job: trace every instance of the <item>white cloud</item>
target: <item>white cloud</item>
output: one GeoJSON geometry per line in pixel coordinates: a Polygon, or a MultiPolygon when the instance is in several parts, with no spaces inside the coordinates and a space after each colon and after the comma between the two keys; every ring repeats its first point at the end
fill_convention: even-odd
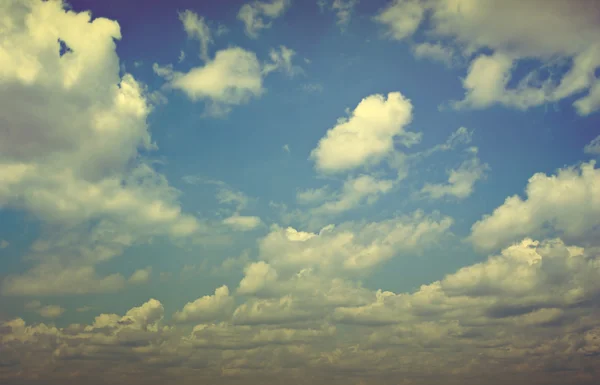
{"type": "Polygon", "coordinates": [[[51,319],[60,317],[64,313],[65,309],[57,305],[49,305],[43,306],[39,300],[35,300],[27,303],[24,306],[26,310],[33,311],[45,318],[51,318],[51,319]]]}
{"type": "Polygon", "coordinates": [[[59,317],[64,313],[66,309],[61,307],[57,305],[47,305],[38,309],[38,312],[42,317],[47,318],[54,319],[59,317]]]}
{"type": "Polygon", "coordinates": [[[448,217],[427,216],[420,212],[416,212],[409,216],[397,217],[385,221],[360,224],[350,222],[336,227],[328,226],[322,229],[320,233],[302,232],[290,227],[286,228],[275,228],[265,237],[259,241],[259,258],[268,263],[280,273],[284,270],[296,271],[302,268],[319,268],[323,273],[336,274],[366,274],[369,269],[405,252],[415,253],[434,244],[446,234],[453,221],[448,217]]]}
{"type": "Polygon", "coordinates": [[[117,256],[124,247],[156,235],[186,237],[194,234],[200,229],[196,218],[182,213],[177,199],[179,192],[168,185],[167,180],[145,163],[139,152],[157,149],[150,137],[146,119],[152,108],[146,88],[129,74],[120,75],[119,59],[115,49],[115,40],[121,38],[119,24],[104,18],[91,19],[90,14],[62,10],[62,2],[18,2],[3,2],[4,37],[0,45],[0,119],[8,129],[2,132],[0,140],[0,177],[4,182],[0,188],[0,207],[10,207],[30,213],[54,234],[56,248],[62,243],[77,244],[76,240],[60,240],[61,235],[70,237],[85,228],[98,235],[98,228],[105,232],[122,232],[131,239],[118,248],[102,243],[109,235],[80,245],[83,250],[95,249],[99,256],[83,255],[74,247],[67,251],[56,250],[52,258],[35,258],[45,264],[25,275],[6,278],[3,285],[6,290],[20,292],[44,291],[43,282],[53,279],[49,292],[68,292],[68,282],[80,284],[79,292],[104,291],[112,282],[118,290],[123,277],[97,278],[92,265],[100,260],[117,256]],[[59,41],[69,48],[61,57],[59,41]],[[74,262],[78,258],[86,260],[87,266],[74,262]],[[109,254],[102,249],[113,249],[109,254]]]}
{"type": "MultiPolygon", "coordinates": [[[[586,308],[585,301],[597,295],[600,286],[590,278],[600,267],[597,260],[580,247],[566,246],[559,238],[542,242],[524,239],[484,262],[465,267],[439,281],[423,286],[414,293],[397,294],[379,291],[373,303],[360,307],[337,308],[334,315],[339,322],[376,325],[398,324],[398,331],[404,329],[409,339],[412,328],[434,316],[438,327],[449,321],[458,321],[464,332],[482,327],[488,331],[511,324],[517,327],[560,321],[565,312],[580,306],[586,308]]],[[[578,313],[573,311],[572,322],[578,318],[578,313]]]]}
{"type": "Polygon", "coordinates": [[[310,158],[315,161],[315,166],[319,171],[332,173],[346,171],[368,165],[377,163],[394,150],[394,140],[402,141],[404,145],[409,146],[419,141],[420,135],[405,131],[405,127],[412,121],[412,103],[398,92],[392,92],[386,97],[377,94],[364,98],[350,114],[349,118],[340,118],[337,125],[328,131],[325,137],[320,140],[317,146],[311,153],[310,158]]]}
{"type": "Polygon", "coordinates": [[[274,19],[282,16],[291,3],[291,0],[272,0],[268,1],[255,1],[243,5],[240,9],[236,17],[243,22],[245,26],[245,31],[248,36],[252,38],[257,38],[261,30],[270,28],[272,24],[271,22],[265,22],[265,19],[274,19]]]}
{"type": "Polygon", "coordinates": [[[282,150],[287,153],[290,153],[291,151],[290,146],[288,144],[284,144],[282,147],[282,150]]]}
{"type": "Polygon", "coordinates": [[[120,274],[114,274],[103,277],[98,277],[93,266],[73,267],[63,267],[59,265],[41,264],[34,267],[27,272],[21,275],[8,276],[2,283],[2,294],[7,295],[30,296],[37,296],[69,294],[113,293],[122,290],[125,285],[125,278],[120,274]]]}
{"type": "Polygon", "coordinates": [[[330,8],[336,13],[337,21],[337,25],[343,30],[346,28],[350,21],[353,12],[358,0],[334,0],[330,8]]]}
{"type": "MultiPolygon", "coordinates": [[[[226,375],[276,375],[300,373],[351,373],[355,376],[379,380],[397,372],[398,365],[408,365],[401,373],[408,379],[426,379],[441,379],[449,375],[474,375],[480,380],[485,372],[496,377],[508,370],[528,376],[544,376],[540,368],[552,368],[556,361],[567,364],[572,361],[592,363],[600,348],[597,339],[599,333],[598,313],[593,304],[600,292],[597,276],[600,272],[597,250],[567,245],[557,238],[540,242],[524,239],[482,262],[463,268],[413,292],[399,293],[366,290],[339,279],[326,279],[317,272],[304,269],[288,279],[281,276],[276,280],[279,292],[267,297],[254,297],[227,312],[219,313],[215,294],[193,302],[202,304],[201,318],[218,312],[217,318],[232,316],[231,320],[205,322],[191,327],[192,322],[165,324],[163,304],[153,299],[120,315],[100,313],[91,324],[76,324],[63,328],[41,324],[28,325],[21,319],[0,322],[0,342],[3,347],[3,363],[16,363],[23,369],[54,370],[62,373],[55,363],[76,359],[87,372],[113,376],[113,365],[102,365],[107,356],[120,361],[125,369],[130,362],[138,371],[157,370],[151,375],[176,373],[185,378],[195,378],[200,367],[210,379],[226,375]]],[[[317,237],[296,232],[292,238],[298,242],[306,242],[317,237]]],[[[555,371],[543,378],[560,377],[555,371]]]]}
{"type": "Polygon", "coordinates": [[[496,249],[525,236],[538,236],[556,234],[566,241],[587,244],[597,242],[600,225],[600,171],[595,166],[594,161],[577,166],[559,169],[556,175],[549,176],[539,172],[530,178],[526,190],[525,200],[516,195],[510,197],[490,215],[484,217],[472,226],[470,239],[476,247],[488,250],[496,249]]]}
{"type": "MultiPolygon", "coordinates": [[[[335,332],[335,328],[327,325],[320,328],[308,329],[285,328],[276,326],[262,325],[258,328],[246,325],[234,325],[226,323],[221,323],[217,324],[201,324],[195,326],[189,339],[193,346],[197,348],[229,350],[229,352],[250,351],[257,351],[257,349],[270,345],[282,346],[292,344],[297,346],[320,340],[326,337],[331,337],[335,332]]],[[[245,357],[241,359],[240,366],[248,365],[248,359],[245,353],[245,357]]],[[[262,365],[255,366],[262,369],[262,365]]],[[[263,365],[265,364],[263,356],[262,358],[263,365]]],[[[235,360],[229,364],[234,364],[235,360]]]]}
{"type": "Polygon", "coordinates": [[[463,86],[466,90],[466,94],[463,100],[453,104],[455,108],[484,108],[499,103],[519,109],[525,109],[542,104],[547,100],[550,94],[549,83],[536,87],[531,85],[527,77],[512,89],[507,89],[507,85],[510,79],[514,64],[514,59],[507,55],[499,53],[492,55],[481,55],[472,61],[467,76],[463,81],[463,86]]]}
{"type": "Polygon", "coordinates": [[[7,241],[3,239],[1,240],[0,241],[0,249],[4,249],[8,247],[9,245],[10,247],[10,243],[7,241]]]}
{"type": "Polygon", "coordinates": [[[274,71],[281,71],[285,73],[291,77],[298,74],[302,74],[303,72],[302,68],[293,64],[292,60],[296,53],[295,51],[285,46],[279,46],[279,50],[275,49],[271,49],[269,55],[271,62],[269,63],[265,63],[262,70],[265,75],[270,73],[274,71]]]}
{"type": "MultiPolygon", "coordinates": [[[[372,204],[376,202],[380,196],[388,192],[394,187],[394,180],[379,180],[369,175],[362,175],[347,179],[344,183],[340,193],[331,200],[324,203],[320,206],[312,210],[313,214],[317,215],[338,214],[352,209],[363,203],[372,204]]],[[[319,189],[311,198],[313,199],[318,197],[319,189]]]]}
{"type": "Polygon", "coordinates": [[[600,155],[600,134],[584,147],[584,151],[586,154],[595,155],[600,155]]]}
{"type": "Polygon", "coordinates": [[[247,207],[251,199],[247,195],[240,191],[235,190],[223,184],[219,189],[216,196],[218,201],[220,204],[231,205],[235,206],[235,210],[238,211],[242,210],[247,207]]]}
{"type": "MultiPolygon", "coordinates": [[[[205,62],[209,60],[208,46],[213,43],[210,28],[204,18],[194,12],[189,10],[179,13],[179,18],[189,39],[197,39],[200,43],[200,56],[205,62]]],[[[180,56],[179,62],[183,61],[184,56],[180,56]]]]}
{"type": "Polygon", "coordinates": [[[388,28],[387,35],[395,39],[400,40],[412,35],[418,28],[424,16],[424,9],[421,3],[417,0],[394,0],[391,4],[381,11],[375,18],[376,21],[384,25],[388,28]]]}
{"type": "Polygon", "coordinates": [[[242,295],[247,294],[254,294],[264,289],[271,283],[275,282],[278,277],[276,270],[272,268],[269,264],[263,261],[248,264],[244,270],[244,277],[241,281],[237,292],[242,295]]]}
{"type": "Polygon", "coordinates": [[[421,190],[421,194],[428,196],[433,199],[438,199],[449,196],[459,199],[464,199],[470,196],[473,192],[475,183],[479,180],[485,177],[485,173],[490,167],[486,164],[481,164],[478,157],[463,162],[458,168],[449,171],[448,183],[442,184],[434,184],[426,183],[421,190]]]}
{"type": "Polygon", "coordinates": [[[396,0],[378,15],[377,20],[386,26],[389,36],[399,40],[412,36],[424,19],[429,14],[427,36],[450,40],[448,44],[459,48],[469,56],[483,49],[492,50],[491,54],[479,55],[472,63],[464,85],[467,92],[465,99],[454,105],[458,107],[483,108],[497,103],[516,108],[523,109],[561,100],[580,92],[588,91],[588,95],[578,98],[573,104],[580,115],[588,115],[600,107],[600,88],[593,71],[600,66],[600,45],[597,40],[600,30],[597,20],[600,15],[600,8],[586,0],[576,0],[572,2],[533,0],[522,1],[486,0],[475,2],[468,0],[436,0],[424,2],[396,0]],[[524,60],[537,60],[540,65],[520,80],[515,88],[507,88],[508,81],[512,80],[514,68],[524,60]],[[572,64],[568,72],[560,76],[542,77],[542,68],[556,66],[557,58],[571,60],[572,64]]]}
{"type": "Polygon", "coordinates": [[[420,43],[413,46],[413,50],[415,57],[420,58],[425,58],[443,63],[448,66],[452,66],[455,61],[455,54],[452,48],[443,45],[439,43],[430,43],[426,42],[424,43],[420,43]]]}
{"type": "Polygon", "coordinates": [[[207,295],[197,299],[192,302],[188,302],[181,311],[177,311],[173,316],[173,321],[180,323],[192,323],[214,321],[220,318],[229,316],[233,312],[234,300],[229,294],[229,290],[227,286],[223,286],[216,289],[214,295],[207,295]]]}
{"type": "Polygon", "coordinates": [[[251,99],[260,97],[265,91],[263,85],[264,77],[273,71],[280,70],[291,76],[303,72],[301,68],[293,65],[292,59],[295,54],[293,50],[281,45],[278,50],[273,48],[270,53],[271,61],[261,65],[255,53],[238,47],[230,47],[216,52],[214,59],[207,59],[205,65],[201,67],[195,67],[186,73],[174,71],[172,65],[162,66],[155,63],[153,67],[154,72],[168,81],[165,87],[182,91],[193,101],[207,101],[206,114],[216,117],[227,115],[233,106],[248,103],[251,99]]]}
{"type": "Polygon", "coordinates": [[[297,191],[296,198],[297,203],[304,205],[308,205],[317,204],[329,199],[332,195],[329,186],[325,186],[320,188],[310,189],[301,190],[297,191]]]}
{"type": "Polygon", "coordinates": [[[196,67],[185,73],[170,71],[164,67],[155,66],[156,73],[169,79],[169,86],[182,91],[192,100],[210,100],[225,113],[234,105],[247,103],[251,98],[260,96],[264,92],[261,66],[255,54],[238,47],[232,47],[217,52],[214,59],[207,61],[204,67],[196,67]]]}
{"type": "Polygon", "coordinates": [[[260,218],[256,216],[247,216],[233,215],[223,220],[223,223],[228,226],[235,230],[240,231],[249,231],[255,229],[260,226],[262,222],[260,218]]]}
{"type": "Polygon", "coordinates": [[[147,268],[137,270],[129,277],[128,282],[129,284],[138,285],[145,284],[149,282],[151,275],[152,271],[152,267],[145,267],[147,268]]]}
{"type": "Polygon", "coordinates": [[[285,296],[278,299],[255,299],[240,305],[235,311],[232,318],[232,322],[237,325],[281,324],[299,322],[315,317],[312,313],[299,307],[293,297],[289,296],[285,296]]]}

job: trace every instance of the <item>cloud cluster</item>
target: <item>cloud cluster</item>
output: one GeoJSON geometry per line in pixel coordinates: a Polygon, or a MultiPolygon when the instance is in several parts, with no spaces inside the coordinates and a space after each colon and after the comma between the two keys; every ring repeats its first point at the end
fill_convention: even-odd
{"type": "Polygon", "coordinates": [[[430,46],[417,46],[415,53],[420,55],[426,52],[439,60],[445,60],[447,51],[456,48],[472,59],[463,84],[466,92],[464,100],[454,103],[455,108],[482,108],[498,104],[524,109],[561,100],[573,96],[578,96],[573,105],[580,115],[589,115],[600,108],[600,82],[593,73],[600,65],[600,46],[598,42],[600,9],[597,3],[585,0],[579,0],[567,3],[559,0],[544,1],[540,0],[517,1],[489,0],[474,2],[470,0],[433,0],[429,1],[409,0],[395,0],[376,16],[375,20],[384,26],[389,37],[400,40],[412,37],[419,28],[426,28],[430,46]],[[514,78],[517,66],[527,60],[537,61],[538,66],[520,79],[514,78]],[[557,70],[569,68],[563,76],[554,76],[557,70]],[[509,87],[509,82],[517,85],[509,87]],[[440,46],[440,41],[447,42],[440,46]]]}
{"type": "MultiPolygon", "coordinates": [[[[2,322],[0,330],[5,365],[20,365],[27,372],[0,372],[2,378],[26,378],[37,371],[53,368],[53,377],[68,372],[61,363],[77,361],[89,370],[99,370],[94,362],[106,362],[108,356],[118,357],[119,364],[110,368],[102,365],[102,370],[118,379],[117,372],[153,367],[158,373],[177,371],[183,380],[196,368],[203,368],[212,376],[284,375],[293,375],[295,368],[317,375],[321,373],[353,373],[360,378],[370,377],[378,382],[397,371],[400,362],[403,376],[414,381],[432,381],[450,373],[479,379],[508,370],[523,377],[533,374],[548,379],[555,374],[555,365],[560,361],[560,373],[583,369],[592,377],[600,370],[592,359],[600,350],[598,312],[593,304],[600,294],[597,277],[600,273],[600,256],[595,250],[565,244],[560,238],[537,241],[527,238],[480,263],[465,267],[411,293],[375,292],[351,285],[343,279],[325,280],[306,270],[292,276],[288,286],[275,275],[270,283],[279,282],[272,293],[248,299],[233,310],[233,300],[226,286],[217,289],[214,294],[189,303],[173,316],[174,325],[165,322],[163,305],[154,299],[123,314],[100,314],[91,325],[73,325],[63,328],[42,324],[28,325],[21,319],[2,322]]],[[[290,237],[297,242],[305,242],[319,236],[296,232],[290,237]]],[[[245,277],[260,272],[258,267],[249,267],[245,277]]]]}
{"type": "Polygon", "coordinates": [[[537,237],[550,236],[560,236],[563,240],[585,245],[598,246],[598,237],[600,226],[600,172],[593,161],[574,167],[560,168],[555,176],[538,173],[531,177],[526,188],[526,199],[516,195],[508,197],[502,205],[473,225],[470,240],[476,246],[487,251],[500,248],[525,236],[537,237]]]}
{"type": "Polygon", "coordinates": [[[119,24],[104,18],[91,19],[91,14],[64,10],[61,2],[19,1],[9,0],[0,6],[4,19],[4,37],[0,45],[0,119],[2,126],[0,145],[0,207],[10,207],[28,212],[51,228],[50,244],[31,251],[34,255],[49,254],[43,263],[24,275],[12,278],[2,284],[4,292],[25,294],[39,291],[64,292],[71,284],[75,291],[87,292],[94,291],[93,287],[119,287],[121,279],[117,276],[96,279],[92,266],[96,262],[120,254],[124,247],[156,235],[166,235],[178,238],[193,235],[201,228],[195,217],[182,213],[178,201],[178,191],[169,186],[166,179],[141,158],[140,152],[155,149],[145,121],[152,108],[145,87],[128,74],[120,76],[119,60],[115,50],[115,39],[121,39],[119,24]],[[74,234],[91,229],[92,235],[86,240],[76,240],[74,234]],[[86,265],[71,263],[79,255],[86,265]]]}

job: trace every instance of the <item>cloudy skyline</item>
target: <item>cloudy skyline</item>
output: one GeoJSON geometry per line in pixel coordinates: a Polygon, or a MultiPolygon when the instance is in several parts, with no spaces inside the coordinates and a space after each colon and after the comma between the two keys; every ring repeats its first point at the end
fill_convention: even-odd
{"type": "Polygon", "coordinates": [[[137,2],[77,0],[4,0],[0,8],[0,382],[8,384],[186,384],[190,383],[393,384],[595,384],[600,375],[600,168],[600,6],[596,1],[528,0],[263,0],[137,2]]]}

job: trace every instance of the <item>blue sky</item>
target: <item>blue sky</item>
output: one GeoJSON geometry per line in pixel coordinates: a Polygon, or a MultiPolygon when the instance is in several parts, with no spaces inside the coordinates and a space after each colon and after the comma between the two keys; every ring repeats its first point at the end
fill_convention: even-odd
{"type": "Polygon", "coordinates": [[[255,381],[302,383],[307,377],[329,382],[431,384],[450,377],[450,383],[525,381],[551,385],[572,377],[576,384],[591,384],[600,370],[591,358],[600,352],[598,323],[600,198],[600,119],[600,8],[592,2],[463,0],[317,1],[312,0],[123,2],[11,0],[0,6],[0,86],[0,379],[12,384],[54,382],[98,372],[110,383],[193,382],[201,366],[203,379],[216,383],[255,381]]]}

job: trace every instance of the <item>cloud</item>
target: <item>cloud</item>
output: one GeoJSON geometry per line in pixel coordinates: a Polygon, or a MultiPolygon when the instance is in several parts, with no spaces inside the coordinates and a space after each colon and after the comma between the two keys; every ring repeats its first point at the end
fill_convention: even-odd
{"type": "Polygon", "coordinates": [[[598,271],[597,260],[582,248],[565,245],[559,238],[538,242],[527,238],[506,248],[498,255],[490,257],[487,261],[462,268],[456,272],[428,285],[423,285],[417,292],[397,294],[379,291],[374,302],[366,306],[338,308],[333,317],[340,322],[375,326],[396,325],[396,331],[405,330],[404,337],[397,335],[387,341],[377,339],[383,344],[407,342],[414,337],[414,329],[431,320],[436,320],[431,326],[436,329],[443,328],[445,322],[459,322],[454,324],[457,329],[455,335],[441,335],[450,344],[460,344],[460,334],[480,332],[490,337],[494,335],[493,330],[509,328],[518,333],[515,329],[530,326],[560,326],[561,321],[575,322],[580,312],[574,309],[587,307],[586,300],[596,296],[600,287],[590,279],[589,271],[598,271]]]}
{"type": "Polygon", "coordinates": [[[486,164],[481,164],[479,158],[475,157],[465,161],[457,168],[449,171],[448,183],[442,184],[436,184],[426,183],[421,190],[421,194],[429,197],[432,199],[439,199],[448,196],[463,200],[468,197],[473,193],[475,183],[479,180],[485,177],[485,173],[490,167],[486,164]]]}
{"type": "Polygon", "coordinates": [[[420,43],[413,46],[413,52],[416,58],[424,58],[440,62],[444,64],[449,67],[453,65],[455,61],[455,54],[452,48],[443,45],[439,43],[430,43],[426,42],[424,43],[420,43]]]}
{"type": "Polygon", "coordinates": [[[428,36],[444,39],[450,50],[455,46],[469,56],[475,55],[463,85],[467,92],[463,100],[454,104],[460,108],[483,108],[496,104],[502,104],[513,108],[524,109],[558,101],[586,91],[587,95],[578,97],[572,104],[580,115],[588,115],[600,108],[600,85],[593,72],[600,66],[600,45],[595,38],[600,32],[597,20],[600,15],[600,7],[592,1],[578,0],[568,4],[559,0],[545,1],[539,0],[517,1],[486,0],[481,2],[437,0],[425,2],[396,0],[381,12],[375,19],[386,27],[388,37],[400,40],[411,37],[421,25],[425,25],[428,36]],[[534,61],[539,65],[521,79],[513,89],[508,87],[509,81],[514,81],[515,68],[525,60],[534,61]],[[559,76],[555,76],[566,62],[571,62],[570,68],[559,76]],[[543,71],[551,68],[550,76],[542,75],[543,71]],[[492,52],[480,54],[484,49],[492,52]]]}
{"type": "Polygon", "coordinates": [[[180,323],[192,323],[212,321],[218,320],[220,318],[226,317],[232,313],[234,305],[234,299],[229,294],[229,290],[227,286],[223,286],[216,289],[214,295],[209,295],[199,298],[192,302],[188,302],[181,311],[177,311],[173,316],[173,321],[180,323]]]}
{"type": "Polygon", "coordinates": [[[237,18],[244,23],[246,34],[250,37],[256,39],[261,31],[261,30],[270,28],[272,24],[271,22],[265,22],[265,19],[275,19],[283,15],[291,3],[291,0],[271,0],[269,1],[255,1],[243,5],[240,9],[237,15],[237,18]]]}
{"type": "Polygon", "coordinates": [[[55,305],[49,305],[43,306],[39,300],[29,301],[25,306],[25,310],[33,311],[37,313],[43,317],[52,319],[60,317],[64,313],[66,309],[62,308],[61,306],[55,305]]]}
{"type": "Polygon", "coordinates": [[[392,38],[400,40],[410,36],[417,30],[424,16],[424,8],[419,0],[394,0],[393,2],[379,13],[375,18],[376,21],[386,26],[388,30],[387,30],[386,34],[392,38]]]}
{"type": "Polygon", "coordinates": [[[289,145],[288,144],[284,144],[282,147],[282,150],[287,153],[291,153],[291,150],[289,145]]]}
{"type": "Polygon", "coordinates": [[[183,91],[192,101],[203,100],[211,101],[225,113],[229,111],[232,106],[246,103],[252,98],[261,96],[264,91],[260,64],[255,54],[238,47],[232,47],[217,52],[214,59],[206,61],[205,66],[192,68],[188,73],[182,73],[168,70],[155,64],[155,72],[168,80],[171,88],[183,91]]]}
{"type": "Polygon", "coordinates": [[[240,191],[237,191],[225,185],[223,185],[218,191],[216,196],[219,203],[226,205],[231,205],[235,206],[235,210],[238,211],[245,209],[248,205],[251,200],[247,195],[240,191]]]}
{"type": "Polygon", "coordinates": [[[357,224],[351,222],[336,226],[327,226],[318,233],[299,231],[290,227],[284,229],[275,227],[269,234],[259,241],[259,251],[260,259],[268,263],[280,273],[280,269],[295,271],[304,268],[317,268],[321,271],[333,274],[346,274],[350,273],[365,274],[369,269],[403,253],[409,252],[413,253],[433,245],[446,234],[453,221],[448,217],[427,216],[421,212],[415,212],[410,215],[397,217],[379,222],[357,224]]]}
{"type": "Polygon", "coordinates": [[[481,55],[472,61],[467,76],[463,81],[463,86],[466,90],[466,94],[463,100],[453,104],[455,108],[485,108],[498,103],[524,110],[544,103],[550,91],[547,86],[535,87],[530,86],[527,78],[520,82],[516,88],[508,90],[507,85],[510,80],[510,74],[514,66],[514,59],[504,54],[497,53],[493,55],[481,55]]]}
{"type": "Polygon", "coordinates": [[[555,175],[535,174],[529,180],[525,192],[525,199],[515,195],[507,198],[503,204],[474,224],[471,229],[470,241],[476,246],[485,250],[496,249],[525,236],[543,236],[555,234],[566,241],[587,244],[594,243],[598,236],[600,212],[600,171],[595,166],[595,162],[591,161],[578,166],[559,169],[555,175]]]}
{"type": "Polygon", "coordinates": [[[318,188],[312,189],[308,189],[297,191],[296,198],[297,203],[304,205],[308,205],[317,204],[327,200],[333,195],[328,186],[318,188]]]}
{"type": "MultiPolygon", "coordinates": [[[[136,367],[142,373],[153,370],[152,376],[173,375],[173,371],[183,378],[192,378],[200,367],[208,378],[219,378],[223,373],[266,376],[296,373],[297,368],[316,375],[352,373],[359,378],[368,377],[377,381],[397,372],[398,365],[408,365],[401,373],[408,379],[423,379],[428,383],[448,375],[476,375],[479,382],[486,371],[495,377],[509,369],[526,377],[535,374],[547,382],[551,377],[572,378],[550,370],[558,362],[562,362],[570,377],[583,364],[591,365],[600,348],[596,338],[599,334],[598,313],[593,304],[600,292],[600,286],[595,278],[600,272],[597,250],[568,245],[559,239],[536,241],[526,238],[491,256],[485,261],[468,266],[411,292],[372,291],[350,285],[342,279],[325,279],[316,272],[304,270],[285,280],[280,277],[274,281],[282,285],[272,297],[253,297],[222,314],[218,298],[228,301],[233,299],[224,287],[187,305],[179,314],[197,304],[196,314],[203,318],[232,316],[230,320],[205,321],[192,327],[194,320],[170,324],[165,322],[163,304],[153,299],[120,315],[100,314],[89,324],[75,324],[62,328],[40,324],[27,324],[20,318],[0,322],[0,342],[3,347],[3,363],[10,362],[29,372],[34,367],[57,376],[74,373],[62,369],[61,363],[75,359],[87,373],[101,373],[111,378],[116,375],[114,362],[104,365],[108,356],[118,361],[120,369],[136,367]]],[[[320,236],[297,232],[291,237],[296,242],[306,242],[320,236]]],[[[138,379],[145,375],[135,372],[138,379]]]]}
{"type": "Polygon", "coordinates": [[[330,8],[336,13],[337,21],[337,25],[343,30],[347,27],[350,21],[353,12],[358,0],[334,0],[330,8]]]}
{"type": "Polygon", "coordinates": [[[584,147],[584,151],[586,154],[593,155],[600,155],[600,134],[584,147]]]}
{"type": "Polygon", "coordinates": [[[64,313],[66,309],[61,307],[57,305],[46,305],[37,310],[39,311],[38,312],[42,317],[47,318],[54,319],[59,317],[64,313]]]}
{"type": "Polygon", "coordinates": [[[10,246],[10,243],[7,241],[3,239],[1,240],[0,241],[0,249],[4,249],[10,246]]]}
{"type": "Polygon", "coordinates": [[[304,73],[302,68],[298,66],[293,65],[292,60],[296,53],[295,51],[285,46],[279,46],[279,50],[275,49],[271,49],[269,55],[271,62],[264,64],[263,69],[263,74],[268,74],[274,71],[281,71],[292,77],[298,74],[304,73]]]}
{"type": "Polygon", "coordinates": [[[265,91],[263,84],[264,77],[273,71],[280,70],[291,76],[302,72],[301,68],[293,65],[292,59],[295,54],[293,50],[281,45],[278,50],[272,49],[270,53],[271,61],[261,65],[255,53],[239,47],[230,47],[216,52],[214,59],[207,59],[205,65],[201,67],[195,67],[186,73],[174,71],[172,65],[162,66],[155,63],[153,67],[154,72],[167,80],[165,87],[182,91],[193,101],[207,101],[206,114],[216,117],[227,115],[231,110],[232,106],[247,104],[251,99],[260,97],[265,91]]]}
{"type": "Polygon", "coordinates": [[[398,92],[392,92],[386,97],[376,94],[364,98],[350,114],[349,118],[340,118],[337,125],[329,130],[326,135],[319,142],[316,148],[311,151],[310,159],[315,160],[315,167],[322,172],[333,173],[347,171],[379,162],[394,150],[394,140],[398,140],[407,147],[419,141],[420,135],[405,131],[405,127],[412,121],[412,103],[398,92]]]}
{"type": "MultiPolygon", "coordinates": [[[[332,200],[328,200],[320,206],[313,209],[312,214],[319,215],[338,214],[352,209],[363,203],[372,204],[376,202],[380,196],[388,192],[394,187],[394,180],[379,180],[369,175],[362,175],[347,179],[344,183],[340,193],[332,200]]],[[[315,190],[310,198],[313,199],[317,198],[321,190],[315,190]]],[[[306,193],[302,196],[304,199],[309,198],[306,193]]]]}
{"type": "Polygon", "coordinates": [[[114,293],[123,289],[125,285],[125,279],[122,275],[117,273],[102,277],[98,277],[93,266],[71,267],[64,267],[45,263],[36,266],[24,274],[8,276],[3,281],[1,286],[3,295],[21,296],[42,296],[68,294],[114,293]]]}
{"type": "Polygon", "coordinates": [[[223,223],[228,226],[235,230],[240,231],[249,231],[255,229],[260,226],[262,222],[260,218],[256,216],[246,216],[234,215],[223,220],[223,223]]]}
{"type": "MultiPolygon", "coordinates": [[[[204,18],[194,12],[186,9],[184,12],[179,13],[179,18],[182,23],[188,38],[195,39],[200,42],[200,56],[205,62],[209,60],[208,46],[213,43],[210,28],[204,18]]],[[[180,56],[179,62],[183,61],[184,56],[180,56]]]]}
{"type": "Polygon", "coordinates": [[[142,153],[158,148],[151,140],[146,120],[152,109],[147,88],[128,73],[121,75],[115,41],[121,38],[119,24],[104,18],[91,19],[91,14],[64,10],[61,2],[20,2],[8,1],[3,12],[7,27],[0,48],[2,67],[0,78],[0,118],[8,129],[2,132],[0,143],[0,178],[4,181],[0,190],[0,205],[28,213],[42,224],[42,239],[52,233],[54,245],[52,258],[36,251],[34,260],[43,264],[22,276],[7,277],[2,287],[10,292],[29,293],[44,291],[43,282],[51,281],[49,292],[68,292],[70,283],[79,292],[105,291],[110,285],[119,289],[122,276],[97,278],[92,265],[120,254],[125,247],[157,235],[185,238],[196,234],[200,227],[195,217],[182,213],[178,200],[178,192],[146,162],[142,153]],[[91,244],[71,239],[76,234],[82,234],[83,229],[99,236],[97,240],[87,239],[91,244]],[[118,247],[113,247],[109,233],[130,238],[118,247]],[[79,258],[87,263],[75,262],[79,258]],[[69,245],[61,251],[62,244],[69,245]]]}
{"type": "Polygon", "coordinates": [[[136,285],[140,285],[148,283],[150,279],[152,271],[152,267],[145,267],[147,268],[137,270],[129,277],[128,282],[130,284],[136,285]]]}

